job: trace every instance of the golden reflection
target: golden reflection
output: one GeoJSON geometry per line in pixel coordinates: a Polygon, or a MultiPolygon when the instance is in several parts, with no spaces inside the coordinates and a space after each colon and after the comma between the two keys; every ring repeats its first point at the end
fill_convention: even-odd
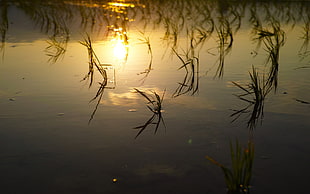
{"type": "Polygon", "coordinates": [[[126,60],[128,53],[128,48],[121,39],[113,39],[114,45],[113,44],[114,48],[113,49],[114,57],[119,60],[126,60]]]}
{"type": "Polygon", "coordinates": [[[114,33],[114,37],[111,41],[113,46],[113,50],[114,56],[117,60],[126,61],[128,56],[128,39],[127,32],[121,27],[117,28],[114,28],[113,30],[115,34],[114,33]]]}
{"type": "MultiPolygon", "coordinates": [[[[111,90],[107,93],[106,99],[100,101],[100,104],[106,105],[110,105],[126,107],[131,107],[130,112],[134,112],[137,111],[137,107],[139,107],[141,97],[134,91],[136,90],[132,90],[125,92],[119,92],[117,93],[111,90]]],[[[152,91],[156,91],[161,89],[154,87],[156,88],[143,88],[143,90],[152,91]]]]}
{"type": "Polygon", "coordinates": [[[136,1],[131,2],[133,3],[127,1],[127,2],[124,0],[115,0],[117,1],[108,2],[107,7],[109,9],[113,12],[123,14],[127,14],[127,9],[130,8],[134,8],[135,6],[136,1]]]}
{"type": "Polygon", "coordinates": [[[128,3],[114,2],[110,2],[107,4],[111,6],[126,7],[132,7],[132,8],[136,6],[133,4],[128,3]]]}
{"type": "Polygon", "coordinates": [[[108,93],[108,96],[109,102],[101,101],[101,104],[105,104],[106,103],[110,105],[121,106],[132,107],[136,107],[138,104],[138,96],[134,93],[132,91],[123,93],[115,93],[111,91],[111,92],[108,93]]]}
{"type": "Polygon", "coordinates": [[[136,1],[131,2],[131,3],[124,0],[118,0],[111,2],[106,3],[108,4],[100,3],[89,3],[84,1],[80,2],[78,2],[64,1],[65,4],[74,5],[76,5],[81,6],[94,8],[99,7],[107,8],[112,9],[112,11],[120,13],[124,13],[123,12],[122,10],[131,7],[129,8],[134,8],[135,6],[136,1]]]}

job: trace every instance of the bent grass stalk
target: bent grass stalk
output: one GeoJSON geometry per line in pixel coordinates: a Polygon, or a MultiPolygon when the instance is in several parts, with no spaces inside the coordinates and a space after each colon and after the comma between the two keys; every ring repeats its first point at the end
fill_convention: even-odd
{"type": "Polygon", "coordinates": [[[97,56],[94,51],[92,46],[92,42],[90,37],[87,33],[87,37],[83,39],[85,40],[84,41],[80,41],[79,43],[86,47],[88,51],[89,65],[89,70],[87,74],[85,76],[82,81],[90,79],[89,87],[91,87],[93,82],[94,74],[94,68],[96,68],[102,76],[103,78],[107,78],[107,75],[105,70],[100,66],[100,62],[97,56]]]}
{"type": "Polygon", "coordinates": [[[89,87],[91,87],[93,82],[94,76],[94,68],[96,68],[99,72],[102,77],[102,81],[100,82],[99,83],[100,86],[94,98],[89,101],[91,102],[97,99],[98,99],[95,107],[90,117],[88,124],[92,121],[97,110],[103,95],[104,91],[105,88],[112,89],[114,89],[114,87],[107,87],[108,79],[106,70],[104,69],[99,60],[92,46],[92,42],[90,37],[87,33],[87,38],[84,38],[84,41],[79,43],[86,47],[88,51],[89,63],[89,68],[88,72],[85,76],[82,81],[90,79],[89,87]]]}
{"type": "Polygon", "coordinates": [[[232,29],[228,20],[223,18],[220,18],[220,25],[217,29],[217,27],[215,27],[217,32],[218,40],[218,48],[219,52],[218,65],[215,76],[222,78],[224,74],[224,70],[225,60],[226,55],[231,52],[232,47],[233,43],[233,34],[232,29]]]}
{"type": "Polygon", "coordinates": [[[189,32],[188,30],[187,34],[189,39],[190,45],[186,52],[184,50],[184,56],[183,56],[177,52],[173,47],[172,50],[181,62],[181,67],[178,68],[178,70],[183,69],[185,69],[186,72],[182,82],[179,82],[179,85],[176,90],[173,94],[173,97],[176,97],[185,94],[189,92],[193,95],[198,92],[199,86],[199,68],[200,64],[199,63],[199,59],[195,54],[195,46],[194,44],[195,40],[194,35],[194,31],[189,32]]]}
{"type": "Polygon", "coordinates": [[[150,38],[145,36],[145,33],[141,31],[139,31],[142,36],[143,37],[138,39],[140,40],[142,44],[146,44],[148,48],[148,54],[150,54],[150,61],[148,66],[146,70],[145,68],[145,71],[138,73],[138,75],[145,74],[145,76],[141,79],[143,84],[145,80],[148,76],[151,70],[152,70],[153,56],[152,48],[150,42],[150,38]]]}
{"type": "Polygon", "coordinates": [[[182,82],[179,82],[179,85],[173,95],[173,97],[176,97],[185,94],[189,92],[193,92],[190,94],[194,95],[197,91],[198,93],[199,83],[199,61],[198,57],[188,58],[185,60],[183,60],[183,59],[180,54],[179,54],[174,50],[173,50],[182,63],[182,66],[177,70],[184,69],[185,69],[186,72],[182,82]]]}

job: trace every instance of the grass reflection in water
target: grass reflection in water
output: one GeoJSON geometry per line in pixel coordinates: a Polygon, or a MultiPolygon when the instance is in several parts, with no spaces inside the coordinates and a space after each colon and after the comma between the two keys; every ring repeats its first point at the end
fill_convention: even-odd
{"type": "Polygon", "coordinates": [[[94,117],[95,114],[102,98],[104,91],[105,88],[110,89],[114,89],[115,85],[111,87],[107,87],[108,83],[108,78],[107,69],[113,69],[113,76],[112,80],[109,80],[115,84],[115,79],[114,81],[115,76],[115,72],[113,66],[108,64],[101,64],[94,50],[93,51],[92,41],[89,35],[87,33],[87,37],[83,39],[85,40],[84,41],[80,41],[80,45],[81,44],[87,48],[89,61],[89,68],[88,72],[85,76],[82,81],[91,79],[90,80],[89,85],[89,87],[91,87],[94,79],[94,70],[97,69],[97,70],[100,74],[102,78],[102,80],[99,84],[99,88],[94,98],[89,101],[91,102],[97,99],[97,102],[94,110],[91,115],[88,123],[90,124],[90,123],[94,117]]]}
{"type": "Polygon", "coordinates": [[[148,49],[148,53],[150,56],[150,60],[147,68],[142,72],[138,73],[138,75],[140,75],[144,74],[144,77],[141,79],[142,83],[143,84],[146,79],[151,71],[152,69],[153,71],[152,67],[153,59],[153,54],[151,45],[150,41],[150,37],[145,35],[145,33],[141,31],[139,31],[142,37],[137,40],[140,40],[141,42],[141,44],[146,44],[148,49]]]}
{"type": "Polygon", "coordinates": [[[151,95],[136,88],[134,88],[136,92],[146,99],[147,101],[147,107],[153,114],[143,125],[135,127],[134,129],[139,129],[139,131],[135,137],[136,139],[150,124],[154,124],[155,126],[154,134],[156,134],[157,131],[159,127],[159,126],[161,122],[164,126],[166,128],[164,120],[162,114],[163,111],[162,106],[163,101],[165,93],[165,90],[163,93],[161,98],[154,90],[151,95]]]}
{"type": "Polygon", "coordinates": [[[46,55],[49,57],[48,62],[52,63],[52,64],[57,62],[59,59],[63,59],[64,56],[66,52],[67,46],[68,40],[69,42],[69,37],[57,36],[51,36],[46,42],[50,45],[45,48],[46,55]]]}
{"type": "Polygon", "coordinates": [[[175,97],[191,92],[192,96],[193,95],[198,92],[199,86],[199,56],[197,56],[195,52],[196,44],[196,40],[194,36],[194,31],[192,30],[191,32],[187,31],[187,36],[189,39],[189,47],[185,52],[183,49],[183,55],[182,55],[172,48],[172,49],[174,53],[181,62],[182,63],[178,70],[183,69],[185,70],[185,75],[182,81],[182,82],[177,83],[179,84],[177,88],[173,94],[173,97],[175,97]]]}
{"type": "Polygon", "coordinates": [[[266,82],[264,78],[264,75],[260,76],[256,69],[252,66],[252,74],[251,72],[249,73],[251,80],[252,81],[245,86],[243,86],[236,82],[232,82],[234,85],[241,89],[244,93],[237,95],[236,95],[239,99],[248,103],[246,107],[239,110],[232,110],[235,112],[230,116],[232,117],[236,117],[232,120],[234,121],[239,118],[242,114],[246,113],[247,114],[248,113],[250,108],[252,107],[252,111],[250,113],[250,117],[247,122],[247,126],[251,129],[255,128],[257,121],[259,118],[263,119],[264,113],[264,104],[265,98],[272,88],[269,84],[266,84],[266,82]]]}
{"type": "MultiPolygon", "coordinates": [[[[243,115],[247,116],[246,120],[247,126],[251,130],[255,128],[259,120],[263,121],[265,101],[269,92],[278,88],[278,82],[280,51],[286,42],[285,26],[291,22],[293,26],[303,21],[301,40],[302,44],[298,53],[302,61],[309,56],[309,10],[301,3],[296,4],[295,8],[289,3],[250,1],[234,2],[226,0],[220,1],[185,0],[173,1],[151,0],[129,1],[85,1],[73,0],[65,1],[59,0],[54,4],[50,1],[26,1],[16,0],[16,7],[25,13],[48,38],[46,52],[49,57],[49,62],[54,63],[63,57],[67,49],[67,44],[71,30],[67,25],[73,22],[73,16],[77,16],[77,22],[83,30],[88,29],[92,34],[96,33],[101,34],[103,29],[106,38],[111,35],[115,40],[116,44],[120,46],[116,51],[127,62],[129,44],[132,37],[129,23],[137,26],[140,30],[141,24],[145,24],[140,32],[140,43],[145,45],[149,56],[146,60],[146,68],[140,69],[138,75],[145,76],[141,79],[143,84],[153,68],[153,63],[157,62],[156,44],[152,49],[150,37],[146,34],[150,31],[150,26],[154,26],[154,31],[163,33],[160,38],[168,50],[178,58],[179,70],[184,71],[184,75],[179,82],[172,86],[174,92],[173,97],[188,94],[193,95],[198,93],[200,86],[206,82],[199,83],[200,68],[213,69],[201,65],[205,62],[201,56],[208,58],[209,50],[213,48],[217,50],[214,56],[215,77],[223,78],[225,65],[228,61],[226,57],[231,53],[232,48],[238,41],[237,31],[241,28],[241,23],[249,19],[250,25],[241,30],[254,32],[254,40],[264,51],[268,58],[263,62],[267,70],[261,72],[253,66],[249,73],[249,82],[244,85],[236,81],[232,82],[242,93],[234,95],[247,105],[234,111],[231,115],[233,122],[243,115]],[[298,9],[302,13],[295,13],[298,9]],[[181,48],[185,43],[187,47],[181,48]],[[211,45],[213,40],[216,45],[211,45]]],[[[207,155],[207,159],[222,169],[229,192],[242,193],[249,193],[250,183],[254,153],[254,142],[249,143],[244,150],[237,140],[235,145],[230,144],[230,149],[232,168],[227,168],[207,155]]],[[[89,88],[93,86],[95,81],[95,76],[99,75],[98,90],[90,101],[96,103],[89,119],[89,123],[93,120],[105,90],[115,88],[115,71],[113,65],[101,63],[93,48],[93,43],[90,36],[86,35],[81,44],[87,48],[88,56],[88,71],[82,81],[87,81],[89,88]],[[112,87],[108,84],[113,82],[112,87]]],[[[136,139],[151,126],[153,127],[156,134],[162,124],[166,128],[162,113],[163,109],[162,105],[165,92],[161,96],[155,91],[147,92],[134,88],[135,92],[147,101],[147,107],[151,112],[151,116],[142,124],[134,128],[138,131],[135,137],[136,139]]],[[[7,38],[7,32],[9,28],[8,9],[12,5],[6,1],[1,1],[0,29],[1,37],[0,51],[4,51],[4,44],[7,38]]],[[[309,105],[309,99],[301,98],[293,98],[296,102],[309,105]]],[[[298,67],[300,68],[309,68],[309,65],[298,67]]],[[[129,62],[136,63],[136,61],[130,58],[129,62]]]]}
{"type": "Polygon", "coordinates": [[[278,85],[278,81],[279,61],[280,49],[285,43],[285,32],[281,29],[280,24],[280,22],[276,20],[272,20],[270,26],[271,29],[266,28],[266,29],[261,26],[255,28],[256,30],[258,45],[262,42],[264,43],[265,49],[265,50],[268,54],[266,64],[270,63],[269,75],[268,76],[266,84],[270,87],[272,87],[273,86],[276,91],[278,85]]]}

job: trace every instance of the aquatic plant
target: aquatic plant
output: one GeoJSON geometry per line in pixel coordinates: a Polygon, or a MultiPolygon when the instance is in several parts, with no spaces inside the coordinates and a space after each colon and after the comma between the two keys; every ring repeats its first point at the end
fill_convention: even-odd
{"type": "Polygon", "coordinates": [[[164,120],[162,116],[162,110],[163,112],[162,105],[165,93],[165,89],[164,91],[161,98],[155,91],[152,91],[152,95],[146,93],[136,88],[134,88],[135,91],[142,96],[147,100],[147,107],[153,114],[144,124],[136,127],[133,129],[139,129],[139,131],[135,137],[136,139],[150,124],[154,124],[155,126],[154,134],[156,134],[160,124],[162,122],[165,128],[166,128],[164,120]]]}
{"type": "Polygon", "coordinates": [[[239,110],[232,110],[235,112],[229,116],[234,117],[235,117],[232,122],[233,122],[239,118],[242,114],[250,112],[249,111],[250,107],[252,107],[252,111],[250,113],[250,117],[247,122],[247,127],[251,129],[255,128],[258,119],[261,118],[261,122],[262,121],[264,114],[264,102],[267,95],[272,89],[271,85],[267,84],[263,74],[261,77],[256,70],[252,65],[252,74],[251,72],[249,73],[251,81],[245,86],[240,85],[236,82],[232,82],[234,85],[241,89],[244,93],[237,95],[236,95],[239,99],[248,103],[246,107],[239,110]]]}
{"type": "Polygon", "coordinates": [[[236,143],[234,147],[231,141],[230,144],[230,152],[231,164],[231,168],[228,168],[215,160],[209,156],[206,156],[206,160],[207,159],[214,164],[221,168],[222,172],[223,172],[228,193],[238,193],[247,194],[249,193],[251,177],[252,177],[252,170],[254,159],[254,144],[251,142],[249,142],[246,148],[242,149],[242,148],[238,141],[236,139],[236,143]]]}

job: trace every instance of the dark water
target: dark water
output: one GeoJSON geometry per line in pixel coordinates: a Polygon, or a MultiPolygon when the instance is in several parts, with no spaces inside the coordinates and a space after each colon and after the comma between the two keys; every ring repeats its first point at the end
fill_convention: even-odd
{"type": "Polygon", "coordinates": [[[241,193],[290,193],[307,194],[308,190],[310,135],[309,108],[310,64],[309,35],[310,25],[310,5],[308,1],[272,1],[268,2],[254,1],[188,1],[184,0],[170,1],[151,0],[129,1],[14,1],[2,0],[0,6],[1,57],[0,70],[0,165],[1,193],[137,193],[145,194],[170,193],[227,193],[228,184],[225,180],[220,164],[232,171],[230,142],[236,152],[235,143],[239,142],[241,155],[251,153],[254,160],[252,169],[246,168],[250,176],[247,190],[241,193]],[[206,156],[218,161],[217,165],[208,160],[206,156]],[[252,153],[248,145],[255,147],[252,153]]]}

